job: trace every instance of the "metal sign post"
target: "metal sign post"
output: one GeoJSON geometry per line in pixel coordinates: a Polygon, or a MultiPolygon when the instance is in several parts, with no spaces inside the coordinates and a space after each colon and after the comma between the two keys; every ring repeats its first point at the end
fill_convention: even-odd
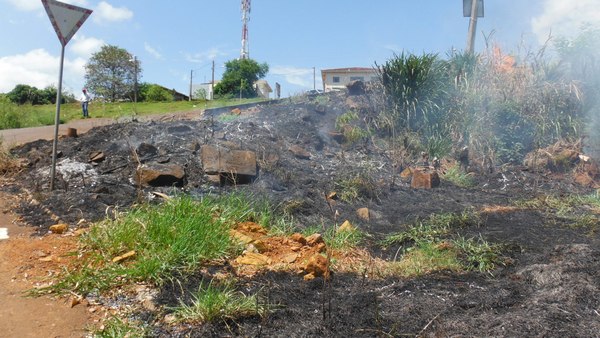
{"type": "Polygon", "coordinates": [[[62,81],[64,61],[64,55],[65,47],[73,36],[91,14],[92,10],[87,9],[53,0],[41,0],[44,7],[61,43],[61,52],[59,72],[59,77],[56,101],[55,127],[54,134],[52,157],[52,164],[50,176],[50,190],[54,189],[55,170],[56,166],[58,133],[60,120],[60,111],[62,96],[62,81]]]}
{"type": "Polygon", "coordinates": [[[473,54],[474,49],[477,20],[478,17],[483,17],[484,13],[483,8],[483,0],[463,0],[463,14],[465,17],[467,13],[469,13],[470,19],[467,42],[466,53],[473,54]]]}

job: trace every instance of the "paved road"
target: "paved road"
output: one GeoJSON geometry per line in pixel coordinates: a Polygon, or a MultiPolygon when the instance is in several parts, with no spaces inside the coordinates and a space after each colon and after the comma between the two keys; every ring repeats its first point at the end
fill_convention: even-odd
{"type": "MultiPolygon", "coordinates": [[[[27,128],[0,130],[0,138],[2,145],[9,148],[18,145],[34,141],[41,139],[50,140],[54,139],[54,125],[48,126],[27,128]]],[[[59,136],[66,135],[68,128],[76,128],[78,134],[82,134],[95,127],[117,123],[123,121],[130,121],[132,118],[125,118],[118,120],[107,118],[91,118],[85,119],[73,120],[59,126],[59,136]]],[[[196,110],[192,111],[164,114],[148,115],[137,117],[139,121],[160,120],[189,120],[198,119],[202,116],[203,110],[196,110]]]]}

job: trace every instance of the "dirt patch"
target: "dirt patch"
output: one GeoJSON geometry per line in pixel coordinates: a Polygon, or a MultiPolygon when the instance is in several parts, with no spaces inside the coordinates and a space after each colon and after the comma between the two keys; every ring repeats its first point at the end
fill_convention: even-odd
{"type": "Polygon", "coordinates": [[[85,333],[86,326],[94,324],[94,319],[85,305],[79,305],[72,307],[71,298],[26,297],[26,291],[47,282],[49,276],[58,274],[64,266],[74,258],[66,255],[75,249],[73,239],[54,236],[44,237],[31,236],[31,229],[15,224],[16,216],[9,211],[11,198],[4,193],[0,193],[0,228],[7,228],[10,239],[0,241],[0,305],[0,332],[7,337],[82,337],[85,333]]]}

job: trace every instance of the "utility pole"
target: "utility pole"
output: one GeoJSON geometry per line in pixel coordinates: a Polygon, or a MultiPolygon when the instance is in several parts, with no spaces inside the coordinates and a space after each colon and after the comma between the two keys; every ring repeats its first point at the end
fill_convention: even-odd
{"type": "Polygon", "coordinates": [[[192,89],[193,70],[191,70],[190,73],[190,77],[189,94],[189,101],[193,100],[192,99],[192,89]]]}
{"type": "Polygon", "coordinates": [[[473,54],[474,50],[475,39],[477,22],[478,12],[478,4],[479,0],[472,0],[471,9],[470,22],[469,26],[467,43],[466,52],[469,54],[473,54]]]}
{"type": "Polygon", "coordinates": [[[212,64],[212,71],[211,88],[210,94],[209,96],[210,100],[213,100],[214,98],[214,81],[215,67],[215,63],[213,59],[212,64]]]}
{"type": "Polygon", "coordinates": [[[138,63],[137,58],[134,54],[133,58],[134,68],[134,103],[137,103],[138,79],[138,63]]]}
{"type": "Polygon", "coordinates": [[[317,68],[313,67],[313,90],[316,90],[316,69],[317,68]]]}

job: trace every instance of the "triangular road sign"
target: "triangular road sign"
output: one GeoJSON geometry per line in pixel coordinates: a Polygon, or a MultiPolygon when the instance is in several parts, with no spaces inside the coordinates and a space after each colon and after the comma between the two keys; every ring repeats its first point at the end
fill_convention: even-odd
{"type": "Polygon", "coordinates": [[[92,12],[92,10],[87,9],[53,0],[42,0],[44,7],[62,45],[66,47],[66,45],[92,12]]]}

